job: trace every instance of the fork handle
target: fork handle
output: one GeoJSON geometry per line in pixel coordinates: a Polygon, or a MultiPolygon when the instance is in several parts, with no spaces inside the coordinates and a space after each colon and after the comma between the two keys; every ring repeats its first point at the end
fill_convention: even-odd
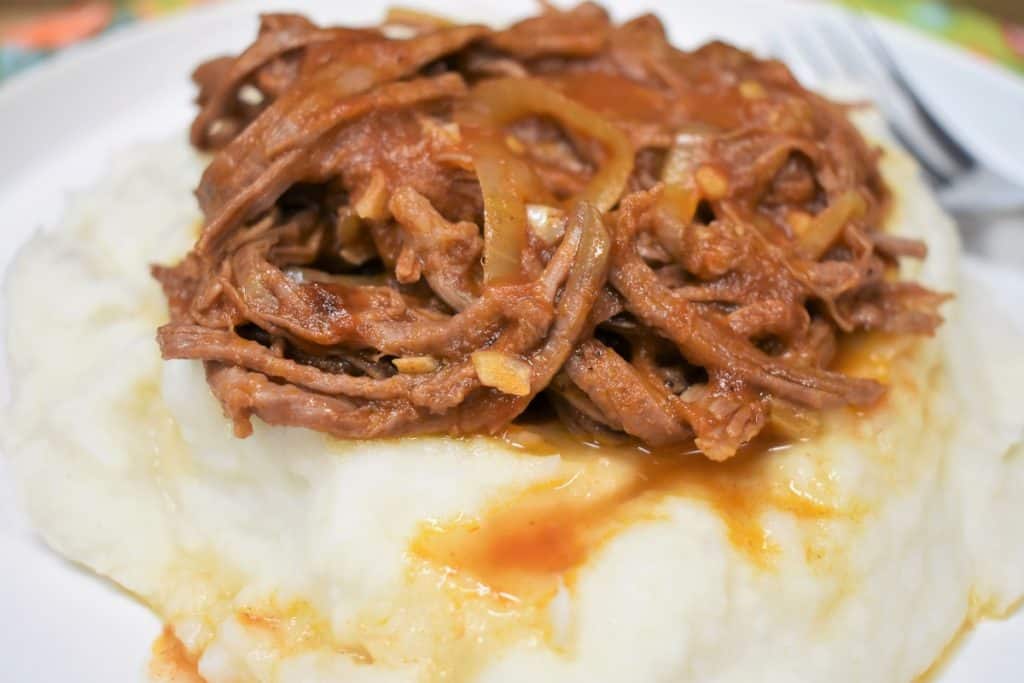
{"type": "Polygon", "coordinates": [[[955,181],[938,191],[938,196],[941,203],[948,211],[957,216],[975,216],[998,213],[1024,212],[1024,188],[982,167],[976,168],[957,177],[955,181]]]}

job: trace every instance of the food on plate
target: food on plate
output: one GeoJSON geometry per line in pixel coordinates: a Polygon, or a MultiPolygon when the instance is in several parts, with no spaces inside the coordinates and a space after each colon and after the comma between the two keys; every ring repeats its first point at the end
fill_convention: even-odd
{"type": "Polygon", "coordinates": [[[831,369],[841,339],[856,331],[933,334],[945,296],[914,283],[885,277],[900,257],[924,257],[925,244],[880,230],[890,199],[877,167],[877,152],[864,142],[842,108],[800,87],[785,67],[716,43],[686,55],[670,48],[656,19],[649,15],[615,28],[595,4],[549,13],[496,33],[483,27],[414,22],[412,36],[389,40],[380,30],[322,29],[299,15],[265,16],[258,39],[238,57],[214,59],[196,70],[201,109],[190,131],[193,145],[216,152],[197,189],[205,227],[194,249],[176,267],[156,269],[173,313],[158,337],[165,358],[203,359],[211,388],[243,436],[251,432],[250,416],[354,439],[436,433],[498,434],[538,403],[584,436],[628,435],[651,447],[692,442],[708,457],[727,460],[771,422],[814,422],[816,410],[843,405],[869,407],[882,397],[883,384],[831,369]]]}
{"type": "Polygon", "coordinates": [[[9,277],[10,347],[15,393],[5,445],[34,521],[52,547],[139,595],[168,625],[155,647],[151,678],[215,683],[343,681],[911,681],[931,667],[965,623],[1006,613],[1024,593],[1024,492],[1022,335],[1002,318],[979,284],[961,275],[955,230],[870,109],[838,104],[802,88],[784,66],[719,42],[679,52],[652,14],[615,25],[601,7],[586,3],[568,11],[551,8],[500,31],[398,9],[376,28],[322,27],[297,14],[264,15],[256,40],[239,56],[214,59],[195,70],[199,110],[189,136],[130,153],[52,230],[27,245],[9,277]]]}

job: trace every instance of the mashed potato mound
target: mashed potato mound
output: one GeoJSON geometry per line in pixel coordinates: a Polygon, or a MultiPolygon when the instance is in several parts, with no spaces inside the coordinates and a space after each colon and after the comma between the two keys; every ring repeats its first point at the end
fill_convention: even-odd
{"type": "Polygon", "coordinates": [[[343,442],[309,431],[256,424],[253,438],[235,439],[196,362],[161,360],[153,334],[167,316],[163,296],[148,274],[149,263],[177,261],[194,241],[199,217],[190,194],[204,164],[181,139],[136,150],[119,161],[110,177],[74,205],[64,224],[27,244],[9,276],[9,344],[15,395],[4,432],[7,452],[36,526],[54,549],[124,586],[153,608],[170,626],[155,648],[154,678],[216,682],[579,682],[911,681],[930,666],[967,621],[1004,614],[1024,593],[1024,450],[1021,445],[1024,397],[1024,340],[993,311],[982,286],[960,275],[955,230],[917,178],[912,162],[892,149],[882,167],[897,196],[892,231],[927,241],[929,259],[906,265],[907,275],[957,295],[935,340],[865,338],[844,351],[845,370],[885,380],[891,387],[883,405],[865,414],[846,409],[828,415],[819,436],[796,444],[780,444],[717,466],[697,457],[648,456],[624,449],[587,450],[541,429],[519,428],[505,441],[483,438],[343,442]]]}

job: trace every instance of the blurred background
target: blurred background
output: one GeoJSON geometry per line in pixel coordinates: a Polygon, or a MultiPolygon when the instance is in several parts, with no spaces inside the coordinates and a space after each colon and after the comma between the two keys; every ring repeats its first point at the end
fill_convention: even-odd
{"type": "MultiPolygon", "coordinates": [[[[30,66],[63,47],[132,22],[166,14],[192,6],[229,0],[0,0],[0,80],[30,66]]],[[[1024,0],[819,0],[834,2],[887,16],[958,44],[986,58],[1003,64],[1024,74],[1024,0]]],[[[614,4],[614,0],[604,0],[608,4],[614,4]]]]}
{"type": "MultiPolygon", "coordinates": [[[[845,3],[867,6],[883,11],[905,5],[918,5],[924,13],[935,12],[936,7],[941,14],[943,6],[954,8],[979,10],[1013,22],[1024,23],[1024,3],[1019,0],[950,0],[946,2],[904,2],[900,0],[877,0],[873,2],[853,2],[845,3]]],[[[0,22],[6,23],[13,22],[49,9],[61,8],[83,3],[70,0],[1,0],[0,5],[0,22]]],[[[115,5],[132,5],[141,8],[143,12],[155,12],[164,11],[191,4],[197,4],[195,0],[128,0],[118,2],[104,3],[115,5]]]]}

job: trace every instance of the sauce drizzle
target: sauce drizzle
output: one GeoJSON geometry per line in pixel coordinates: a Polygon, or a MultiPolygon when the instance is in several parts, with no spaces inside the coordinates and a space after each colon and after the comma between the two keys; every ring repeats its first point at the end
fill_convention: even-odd
{"type": "Polygon", "coordinates": [[[616,533],[634,523],[664,519],[666,512],[662,504],[671,498],[703,502],[722,520],[733,548],[756,566],[769,571],[778,550],[761,518],[768,509],[786,512],[800,519],[821,520],[841,513],[828,500],[826,485],[808,487],[779,476],[771,457],[793,444],[761,438],[731,460],[718,464],[685,449],[653,451],[635,446],[601,446],[599,452],[581,443],[556,424],[510,430],[506,440],[536,455],[559,454],[563,461],[563,474],[503,500],[478,516],[426,522],[410,547],[412,554],[453,571],[470,575],[485,586],[512,599],[549,600],[563,583],[571,585],[575,572],[616,533]]]}

